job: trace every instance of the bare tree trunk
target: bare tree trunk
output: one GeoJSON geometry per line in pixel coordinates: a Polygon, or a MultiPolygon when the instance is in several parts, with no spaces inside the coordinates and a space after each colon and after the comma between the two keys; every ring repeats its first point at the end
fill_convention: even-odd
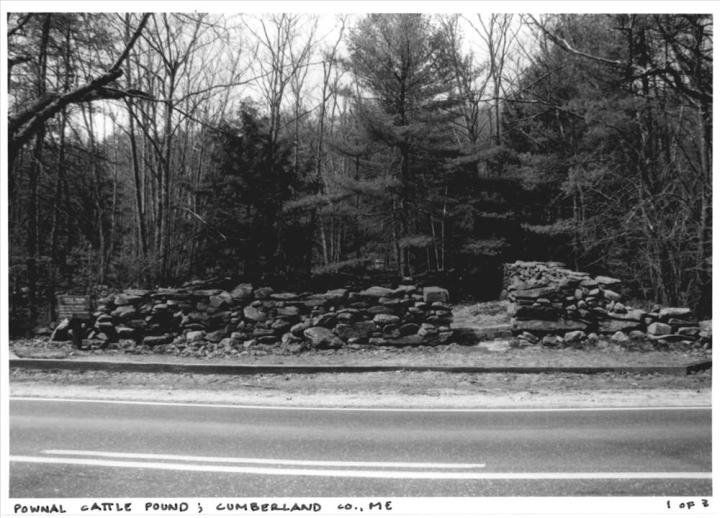
{"type": "MultiPolygon", "coordinates": [[[[38,317],[37,298],[37,284],[38,276],[37,265],[39,260],[38,215],[38,186],[39,176],[42,169],[42,157],[45,133],[43,124],[35,136],[35,146],[33,152],[33,159],[29,174],[28,226],[27,237],[27,257],[26,261],[28,288],[28,305],[30,321],[34,323],[38,317]]],[[[42,98],[46,92],[47,58],[47,52],[50,28],[51,14],[46,14],[43,22],[40,46],[39,61],[38,98],[42,98]]]]}

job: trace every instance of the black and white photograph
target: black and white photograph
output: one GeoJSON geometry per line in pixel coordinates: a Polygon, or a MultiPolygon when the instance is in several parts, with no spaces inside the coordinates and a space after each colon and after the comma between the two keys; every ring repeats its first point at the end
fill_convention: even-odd
{"type": "Polygon", "coordinates": [[[712,461],[713,3],[607,2],[590,11],[577,3],[271,2],[7,2],[2,6],[2,136],[0,289],[3,427],[3,516],[198,515],[432,516],[475,512],[471,502],[494,502],[493,512],[520,512],[521,502],[539,502],[523,515],[578,501],[629,506],[628,514],[708,516],[715,511],[712,461]]]}

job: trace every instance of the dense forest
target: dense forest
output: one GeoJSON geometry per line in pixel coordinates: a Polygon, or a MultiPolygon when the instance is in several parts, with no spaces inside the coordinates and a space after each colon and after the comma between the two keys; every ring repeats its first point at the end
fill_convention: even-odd
{"type": "Polygon", "coordinates": [[[689,305],[702,315],[710,315],[712,210],[712,17],[708,15],[476,15],[369,14],[364,16],[63,13],[11,13],[8,18],[8,212],[11,297],[29,320],[52,318],[54,293],[91,292],[94,286],[167,286],[193,279],[220,278],[297,281],[340,272],[383,271],[402,277],[441,272],[458,278],[478,296],[498,296],[500,264],[518,259],[558,260],[585,271],[606,273],[623,279],[637,297],[672,305],[689,305]]]}

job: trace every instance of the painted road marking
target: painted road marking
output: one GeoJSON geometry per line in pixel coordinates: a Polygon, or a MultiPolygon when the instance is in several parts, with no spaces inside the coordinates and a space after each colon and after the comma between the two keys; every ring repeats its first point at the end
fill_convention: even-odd
{"type": "Polygon", "coordinates": [[[213,472],[265,475],[304,476],[342,478],[416,479],[457,480],[575,480],[584,479],[591,480],[666,479],[711,479],[713,474],[702,472],[629,472],[609,473],[605,472],[509,473],[444,472],[389,471],[286,469],[175,463],[118,461],[77,458],[60,458],[25,456],[10,456],[8,461],[19,463],[59,464],[117,468],[152,469],[178,471],[213,472]]]}
{"type": "Polygon", "coordinates": [[[328,407],[294,406],[252,405],[211,403],[196,403],[149,401],[86,399],[29,397],[10,397],[10,401],[72,403],[85,403],[156,406],[213,408],[226,409],[274,410],[329,411],[356,412],[451,412],[464,413],[491,412],[495,413],[510,412],[580,412],[655,411],[712,410],[712,406],[658,406],[636,407],[592,407],[534,408],[403,408],[381,407],[376,408],[362,407],[328,407]]]}
{"type": "Polygon", "coordinates": [[[101,457],[129,459],[166,460],[177,461],[245,464],[262,464],[300,466],[362,467],[426,469],[473,469],[484,468],[486,464],[446,463],[400,462],[345,461],[302,460],[290,459],[249,458],[227,457],[192,456],[165,454],[132,453],[74,450],[43,450],[42,454],[53,455],[68,455],[101,457]]]}

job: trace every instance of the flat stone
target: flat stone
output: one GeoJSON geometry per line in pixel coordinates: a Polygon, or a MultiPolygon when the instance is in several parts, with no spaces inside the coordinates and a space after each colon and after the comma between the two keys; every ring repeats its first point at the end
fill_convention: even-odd
{"type": "Polygon", "coordinates": [[[621,343],[627,342],[631,339],[628,335],[621,331],[618,331],[611,336],[611,340],[621,343]]]}
{"type": "Polygon", "coordinates": [[[254,292],[254,297],[261,300],[269,299],[271,294],[275,291],[270,287],[259,287],[261,288],[257,288],[254,292]]]}
{"type": "Polygon", "coordinates": [[[206,335],[205,331],[201,330],[196,330],[194,331],[188,331],[185,336],[187,343],[194,343],[202,341],[206,335]]]}
{"type": "Polygon", "coordinates": [[[298,295],[296,293],[288,292],[282,292],[278,293],[271,293],[269,297],[273,300],[282,301],[294,300],[298,299],[298,295]]]}
{"type": "Polygon", "coordinates": [[[596,276],[594,280],[597,284],[605,286],[611,286],[620,284],[623,282],[619,279],[600,275],[601,276],[596,276]]]}
{"type": "Polygon", "coordinates": [[[613,301],[620,301],[622,297],[621,296],[620,294],[612,290],[607,289],[603,289],[602,293],[605,298],[610,300],[613,301]]]}
{"type": "Polygon", "coordinates": [[[113,304],[116,306],[124,306],[129,304],[127,296],[126,297],[124,294],[120,294],[114,297],[113,304]]]}
{"type": "Polygon", "coordinates": [[[387,314],[380,313],[375,315],[373,319],[373,322],[378,325],[382,326],[390,324],[395,324],[400,322],[400,317],[395,315],[387,314]]]}
{"type": "Polygon", "coordinates": [[[560,311],[553,307],[541,306],[517,306],[513,316],[521,320],[557,320],[560,314],[560,311]]]}
{"type": "Polygon", "coordinates": [[[576,330],[578,331],[571,331],[564,334],[563,341],[568,343],[581,341],[585,339],[586,335],[584,331],[576,330]]]}
{"type": "Polygon", "coordinates": [[[281,316],[291,320],[297,320],[300,315],[300,309],[296,306],[284,306],[286,307],[277,308],[277,312],[278,316],[281,316]]]}
{"type": "Polygon", "coordinates": [[[696,321],[692,321],[684,319],[671,318],[667,320],[668,324],[672,326],[685,327],[698,327],[699,323],[696,321]]]}
{"type": "Polygon", "coordinates": [[[627,309],[623,304],[619,302],[615,302],[612,311],[617,314],[626,314],[628,310],[627,309]]]}
{"type": "Polygon", "coordinates": [[[311,298],[298,301],[297,304],[305,307],[309,309],[324,307],[328,302],[325,298],[311,298]]]}
{"type": "Polygon", "coordinates": [[[388,297],[394,294],[394,290],[387,288],[378,286],[374,286],[360,292],[359,293],[360,296],[369,298],[373,298],[388,297]]]}
{"type": "Polygon", "coordinates": [[[340,324],[336,326],[335,333],[342,339],[346,341],[353,339],[361,339],[366,340],[372,336],[377,330],[377,325],[372,322],[366,321],[364,322],[358,322],[351,324],[340,324]]]}
{"type": "Polygon", "coordinates": [[[637,329],[640,325],[639,323],[634,321],[628,320],[621,320],[613,319],[611,320],[604,320],[599,322],[598,329],[600,333],[607,334],[613,334],[619,331],[625,332],[626,333],[632,330],[637,329]]]}
{"type": "Polygon", "coordinates": [[[194,290],[191,292],[194,297],[201,298],[207,298],[211,296],[219,294],[222,290],[218,289],[201,289],[197,290],[194,290]]]}
{"type": "Polygon", "coordinates": [[[151,292],[149,290],[139,289],[130,288],[125,290],[124,289],[124,293],[129,296],[133,297],[144,298],[148,296],[151,292]]]}
{"type": "Polygon", "coordinates": [[[541,341],[542,345],[549,347],[555,347],[561,344],[561,340],[556,336],[554,335],[547,335],[543,337],[541,341]]]}
{"type": "Polygon", "coordinates": [[[627,309],[625,313],[616,313],[610,312],[606,315],[612,319],[632,321],[641,322],[646,314],[645,312],[639,309],[627,309]]]}
{"type": "Polygon", "coordinates": [[[334,327],[337,321],[337,314],[333,312],[329,312],[321,315],[313,319],[313,326],[317,326],[321,327],[330,328],[334,327]]]}
{"type": "Polygon", "coordinates": [[[245,319],[254,322],[264,322],[267,318],[267,314],[252,306],[248,306],[243,309],[243,314],[245,319]]]}
{"type": "Polygon", "coordinates": [[[163,334],[165,335],[149,336],[145,336],[143,339],[143,345],[153,346],[169,344],[173,341],[173,335],[169,334],[163,334]]]}
{"type": "Polygon", "coordinates": [[[222,330],[218,330],[208,333],[205,337],[205,339],[210,342],[217,343],[221,341],[225,336],[225,332],[222,330]]]}
{"type": "Polygon", "coordinates": [[[235,338],[231,337],[227,337],[220,340],[219,345],[221,347],[227,350],[230,349],[234,349],[238,346],[238,342],[235,338]]]}
{"type": "Polygon", "coordinates": [[[398,330],[401,336],[407,336],[412,335],[418,333],[420,326],[415,323],[406,323],[401,325],[398,330]]]}
{"type": "Polygon", "coordinates": [[[273,345],[277,343],[277,338],[273,335],[266,335],[262,336],[256,338],[257,342],[263,345],[273,345]]]}
{"type": "Polygon", "coordinates": [[[682,327],[677,330],[677,334],[695,337],[695,336],[699,336],[701,331],[699,327],[682,327]]]}
{"type": "Polygon", "coordinates": [[[659,322],[655,322],[647,326],[647,334],[657,336],[671,334],[672,330],[670,325],[659,322]]]}
{"type": "Polygon", "coordinates": [[[398,296],[407,295],[411,294],[419,289],[416,285],[400,285],[394,290],[394,294],[398,296]]]}
{"type": "Polygon", "coordinates": [[[517,290],[513,293],[516,298],[531,299],[546,298],[551,297],[557,293],[557,286],[548,286],[544,287],[529,289],[517,290]]]}
{"type": "Polygon", "coordinates": [[[433,335],[437,335],[439,332],[438,328],[435,325],[428,323],[421,324],[417,334],[421,336],[433,335]]]}
{"type": "Polygon", "coordinates": [[[110,313],[112,316],[119,319],[128,319],[132,318],[137,314],[134,306],[130,305],[123,305],[118,307],[110,313]]]}
{"type": "Polygon", "coordinates": [[[233,297],[228,291],[223,291],[215,295],[211,295],[209,298],[209,303],[210,307],[217,308],[230,305],[233,301],[233,297]]]}
{"type": "Polygon", "coordinates": [[[668,334],[666,335],[648,335],[648,338],[654,341],[666,342],[673,343],[673,342],[688,341],[693,338],[683,335],[677,334],[668,334]]]}
{"type": "Polygon", "coordinates": [[[423,301],[427,303],[440,302],[444,303],[449,302],[450,299],[448,290],[440,287],[434,286],[424,287],[422,293],[423,301]]]}
{"type": "Polygon", "coordinates": [[[332,333],[329,329],[322,327],[312,327],[305,330],[303,334],[311,343],[315,348],[322,349],[337,349],[342,347],[344,343],[341,339],[332,333]]]}
{"type": "Polygon", "coordinates": [[[581,330],[585,330],[587,326],[585,323],[571,320],[550,321],[536,320],[516,320],[513,327],[515,331],[520,332],[526,331],[533,333],[537,332],[542,333],[564,333],[570,331],[581,330]]]}
{"type": "Polygon", "coordinates": [[[267,328],[255,327],[252,331],[252,337],[257,338],[265,336],[274,336],[275,334],[272,330],[267,328]]]}
{"type": "Polygon", "coordinates": [[[362,315],[359,310],[354,310],[350,308],[344,308],[337,316],[338,321],[346,324],[350,324],[358,321],[362,319],[362,315]]]}
{"type": "Polygon", "coordinates": [[[292,326],[292,324],[286,320],[282,319],[277,319],[272,323],[271,328],[276,335],[281,335],[290,330],[292,326]]]}
{"type": "Polygon", "coordinates": [[[342,289],[329,290],[321,296],[330,304],[336,304],[345,301],[348,297],[348,289],[342,289]]]}
{"type": "Polygon", "coordinates": [[[366,309],[366,312],[371,315],[374,315],[387,313],[391,312],[386,306],[380,305],[376,305],[370,307],[366,309]]]}
{"type": "Polygon", "coordinates": [[[538,337],[531,333],[527,331],[524,331],[518,335],[518,338],[531,344],[539,343],[540,339],[538,337]]]}
{"type": "Polygon", "coordinates": [[[417,335],[411,335],[409,336],[405,336],[394,338],[385,338],[385,344],[389,346],[400,347],[415,346],[422,345],[428,338],[417,335]]]}
{"type": "Polygon", "coordinates": [[[125,326],[117,326],[116,331],[119,339],[134,339],[136,336],[136,332],[133,328],[125,326]]]}
{"type": "Polygon", "coordinates": [[[253,292],[253,288],[252,284],[248,283],[239,283],[230,293],[232,299],[241,302],[247,301],[251,299],[253,292]]]}
{"type": "Polygon", "coordinates": [[[308,322],[302,322],[291,326],[290,331],[293,335],[298,336],[298,337],[303,336],[303,332],[307,329],[311,327],[311,324],[308,322]]]}
{"type": "Polygon", "coordinates": [[[686,318],[692,314],[691,309],[687,308],[667,307],[669,308],[663,308],[659,310],[659,318],[664,320],[671,318],[686,318]]]}

